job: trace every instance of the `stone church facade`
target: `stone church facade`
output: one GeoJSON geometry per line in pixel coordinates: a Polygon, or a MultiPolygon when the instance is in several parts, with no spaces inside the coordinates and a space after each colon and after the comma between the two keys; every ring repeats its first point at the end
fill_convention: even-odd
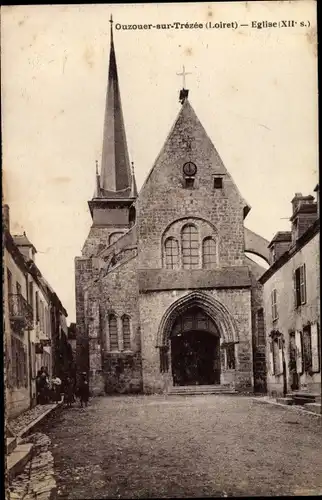
{"type": "Polygon", "coordinates": [[[268,260],[268,242],[244,227],[244,221],[250,209],[234,182],[188,100],[188,90],[181,90],[181,107],[171,130],[141,190],[137,192],[134,171],[130,164],[123,119],[112,29],[102,157],[100,172],[96,174],[96,191],[89,205],[93,222],[80,257],[75,258],[77,343],[77,370],[88,372],[92,393],[163,393],[175,386],[190,385],[227,385],[241,391],[266,391],[264,328],[262,302],[262,287],[258,280],[265,270],[246,256],[246,252],[252,252],[268,260]]]}

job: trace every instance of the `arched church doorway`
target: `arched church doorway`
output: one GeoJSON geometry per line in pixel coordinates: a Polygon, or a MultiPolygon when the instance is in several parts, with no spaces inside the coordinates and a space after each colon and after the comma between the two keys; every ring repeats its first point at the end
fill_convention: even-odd
{"type": "Polygon", "coordinates": [[[174,322],[170,336],[171,346],[171,358],[173,381],[174,385],[207,385],[220,384],[220,335],[218,329],[212,319],[199,307],[192,307],[181,314],[174,322]]]}

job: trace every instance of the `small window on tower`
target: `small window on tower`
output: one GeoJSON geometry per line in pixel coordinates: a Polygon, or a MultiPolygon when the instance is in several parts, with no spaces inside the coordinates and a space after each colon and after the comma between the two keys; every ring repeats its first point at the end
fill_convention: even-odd
{"type": "Polygon", "coordinates": [[[192,189],[194,186],[194,181],[195,181],[194,177],[186,177],[185,180],[185,187],[188,189],[192,189]]]}
{"type": "Polygon", "coordinates": [[[222,177],[215,177],[214,180],[214,189],[222,189],[223,185],[223,181],[222,177]]]}

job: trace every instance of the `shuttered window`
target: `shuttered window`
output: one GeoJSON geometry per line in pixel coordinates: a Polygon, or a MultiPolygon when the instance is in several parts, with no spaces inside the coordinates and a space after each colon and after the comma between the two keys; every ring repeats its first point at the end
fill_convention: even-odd
{"type": "Polygon", "coordinates": [[[294,291],[295,303],[295,307],[298,307],[306,303],[306,268],[304,263],[303,265],[297,268],[294,273],[294,291]]]}
{"type": "Polygon", "coordinates": [[[277,299],[277,291],[275,288],[271,293],[271,305],[272,315],[272,319],[274,322],[277,318],[278,319],[277,299]]]}

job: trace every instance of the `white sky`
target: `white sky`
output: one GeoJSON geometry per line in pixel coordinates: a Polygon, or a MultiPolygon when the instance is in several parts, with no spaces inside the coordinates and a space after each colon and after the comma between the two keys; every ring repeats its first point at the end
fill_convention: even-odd
{"type": "Polygon", "coordinates": [[[278,230],[288,230],[291,211],[291,200],[295,192],[311,194],[318,180],[316,19],[315,2],[303,1],[293,2],[267,2],[130,5],[36,6],[3,7],[1,11],[2,89],[4,201],[10,204],[12,233],[25,231],[37,249],[36,262],[61,299],[69,314],[69,321],[75,321],[74,276],[74,257],[79,256],[91,224],[87,202],[93,195],[95,183],[95,159],[100,161],[109,52],[109,15],[113,14],[115,24],[191,22],[239,22],[292,20],[310,22],[310,27],[224,30],[114,30],[114,36],[123,107],[130,157],[134,161],[139,189],[158,154],[179,110],[178,95],[182,82],[177,74],[184,66],[193,74],[187,77],[190,101],[241,192],[252,208],[245,225],[270,240],[278,230]]]}

